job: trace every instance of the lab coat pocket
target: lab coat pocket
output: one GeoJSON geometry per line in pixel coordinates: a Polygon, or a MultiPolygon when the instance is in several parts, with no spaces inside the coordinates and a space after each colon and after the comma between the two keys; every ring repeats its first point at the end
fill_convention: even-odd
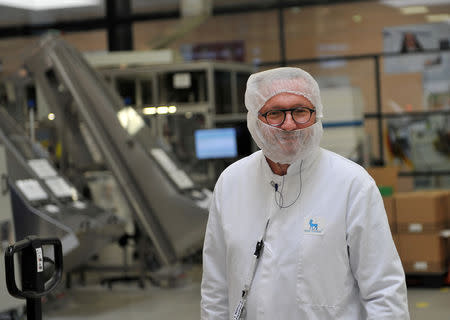
{"type": "Polygon", "coordinates": [[[301,244],[299,248],[300,252],[297,270],[297,297],[300,307],[308,306],[316,308],[322,308],[329,309],[326,313],[332,314],[335,308],[341,305],[345,290],[345,284],[347,277],[345,265],[346,261],[345,253],[340,249],[341,245],[339,240],[334,237],[331,233],[324,230],[320,235],[308,233],[306,230],[302,234],[301,244]]]}

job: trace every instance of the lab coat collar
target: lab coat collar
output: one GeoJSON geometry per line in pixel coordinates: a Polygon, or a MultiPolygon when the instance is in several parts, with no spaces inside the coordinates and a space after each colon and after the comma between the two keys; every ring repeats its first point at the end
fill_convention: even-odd
{"type": "MultiPolygon", "coordinates": [[[[308,171],[306,170],[311,169],[318,159],[322,148],[318,147],[308,156],[305,159],[296,161],[289,166],[287,172],[287,176],[299,174],[301,165],[301,172],[308,171]]],[[[262,151],[260,151],[260,160],[263,173],[266,179],[272,181],[277,182],[281,181],[282,177],[273,173],[262,151]]]]}

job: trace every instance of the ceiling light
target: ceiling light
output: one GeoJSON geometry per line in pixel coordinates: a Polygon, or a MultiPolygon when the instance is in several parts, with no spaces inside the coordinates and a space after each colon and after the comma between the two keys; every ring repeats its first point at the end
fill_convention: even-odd
{"type": "Polygon", "coordinates": [[[142,109],[143,114],[150,115],[156,114],[156,108],[154,107],[146,107],[142,109]]]}
{"type": "Polygon", "coordinates": [[[53,113],[49,113],[48,115],[48,119],[51,121],[53,121],[55,118],[55,114],[53,113]]]}
{"type": "Polygon", "coordinates": [[[450,22],[450,14],[429,14],[431,15],[426,15],[426,20],[429,22],[450,22]]]}
{"type": "Polygon", "coordinates": [[[424,6],[408,6],[410,7],[405,7],[399,8],[402,14],[407,15],[419,14],[423,14],[428,13],[428,8],[424,6]]]}
{"type": "Polygon", "coordinates": [[[160,114],[167,114],[169,112],[169,108],[166,106],[161,106],[157,108],[157,113],[160,114]]]}
{"type": "Polygon", "coordinates": [[[177,109],[177,107],[175,106],[169,106],[168,108],[168,112],[172,114],[175,113],[176,113],[177,109]]]}
{"type": "Polygon", "coordinates": [[[0,0],[0,5],[30,10],[36,10],[34,11],[44,10],[59,9],[79,7],[93,6],[100,5],[100,0],[29,0],[25,1],[21,0],[0,0]]]}
{"type": "Polygon", "coordinates": [[[441,5],[450,4],[450,0],[380,0],[381,3],[392,7],[397,7],[416,6],[422,6],[441,5]]]}

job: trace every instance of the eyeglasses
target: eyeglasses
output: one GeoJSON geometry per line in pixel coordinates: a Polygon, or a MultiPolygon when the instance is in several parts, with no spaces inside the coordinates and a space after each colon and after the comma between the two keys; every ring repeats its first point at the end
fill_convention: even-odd
{"type": "Polygon", "coordinates": [[[285,109],[281,109],[271,110],[263,114],[259,113],[260,116],[264,117],[269,125],[274,126],[281,126],[284,122],[286,118],[286,113],[289,112],[291,113],[291,116],[295,123],[300,124],[304,124],[310,121],[311,117],[315,110],[307,107],[295,107],[297,108],[285,109]]]}

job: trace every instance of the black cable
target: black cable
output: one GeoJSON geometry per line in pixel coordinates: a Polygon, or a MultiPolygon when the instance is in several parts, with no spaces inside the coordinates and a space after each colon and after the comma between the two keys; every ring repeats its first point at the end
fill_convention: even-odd
{"type": "Polygon", "coordinates": [[[283,176],[282,181],[281,189],[282,190],[278,191],[278,186],[279,185],[275,184],[275,201],[277,205],[278,205],[280,209],[284,208],[288,208],[291,206],[298,200],[302,190],[302,185],[301,172],[303,161],[302,159],[299,170],[299,191],[294,201],[285,207],[283,204],[284,201],[282,192],[284,187],[285,175],[283,176]],[[279,197],[279,201],[277,198],[277,193],[279,197]]]}

